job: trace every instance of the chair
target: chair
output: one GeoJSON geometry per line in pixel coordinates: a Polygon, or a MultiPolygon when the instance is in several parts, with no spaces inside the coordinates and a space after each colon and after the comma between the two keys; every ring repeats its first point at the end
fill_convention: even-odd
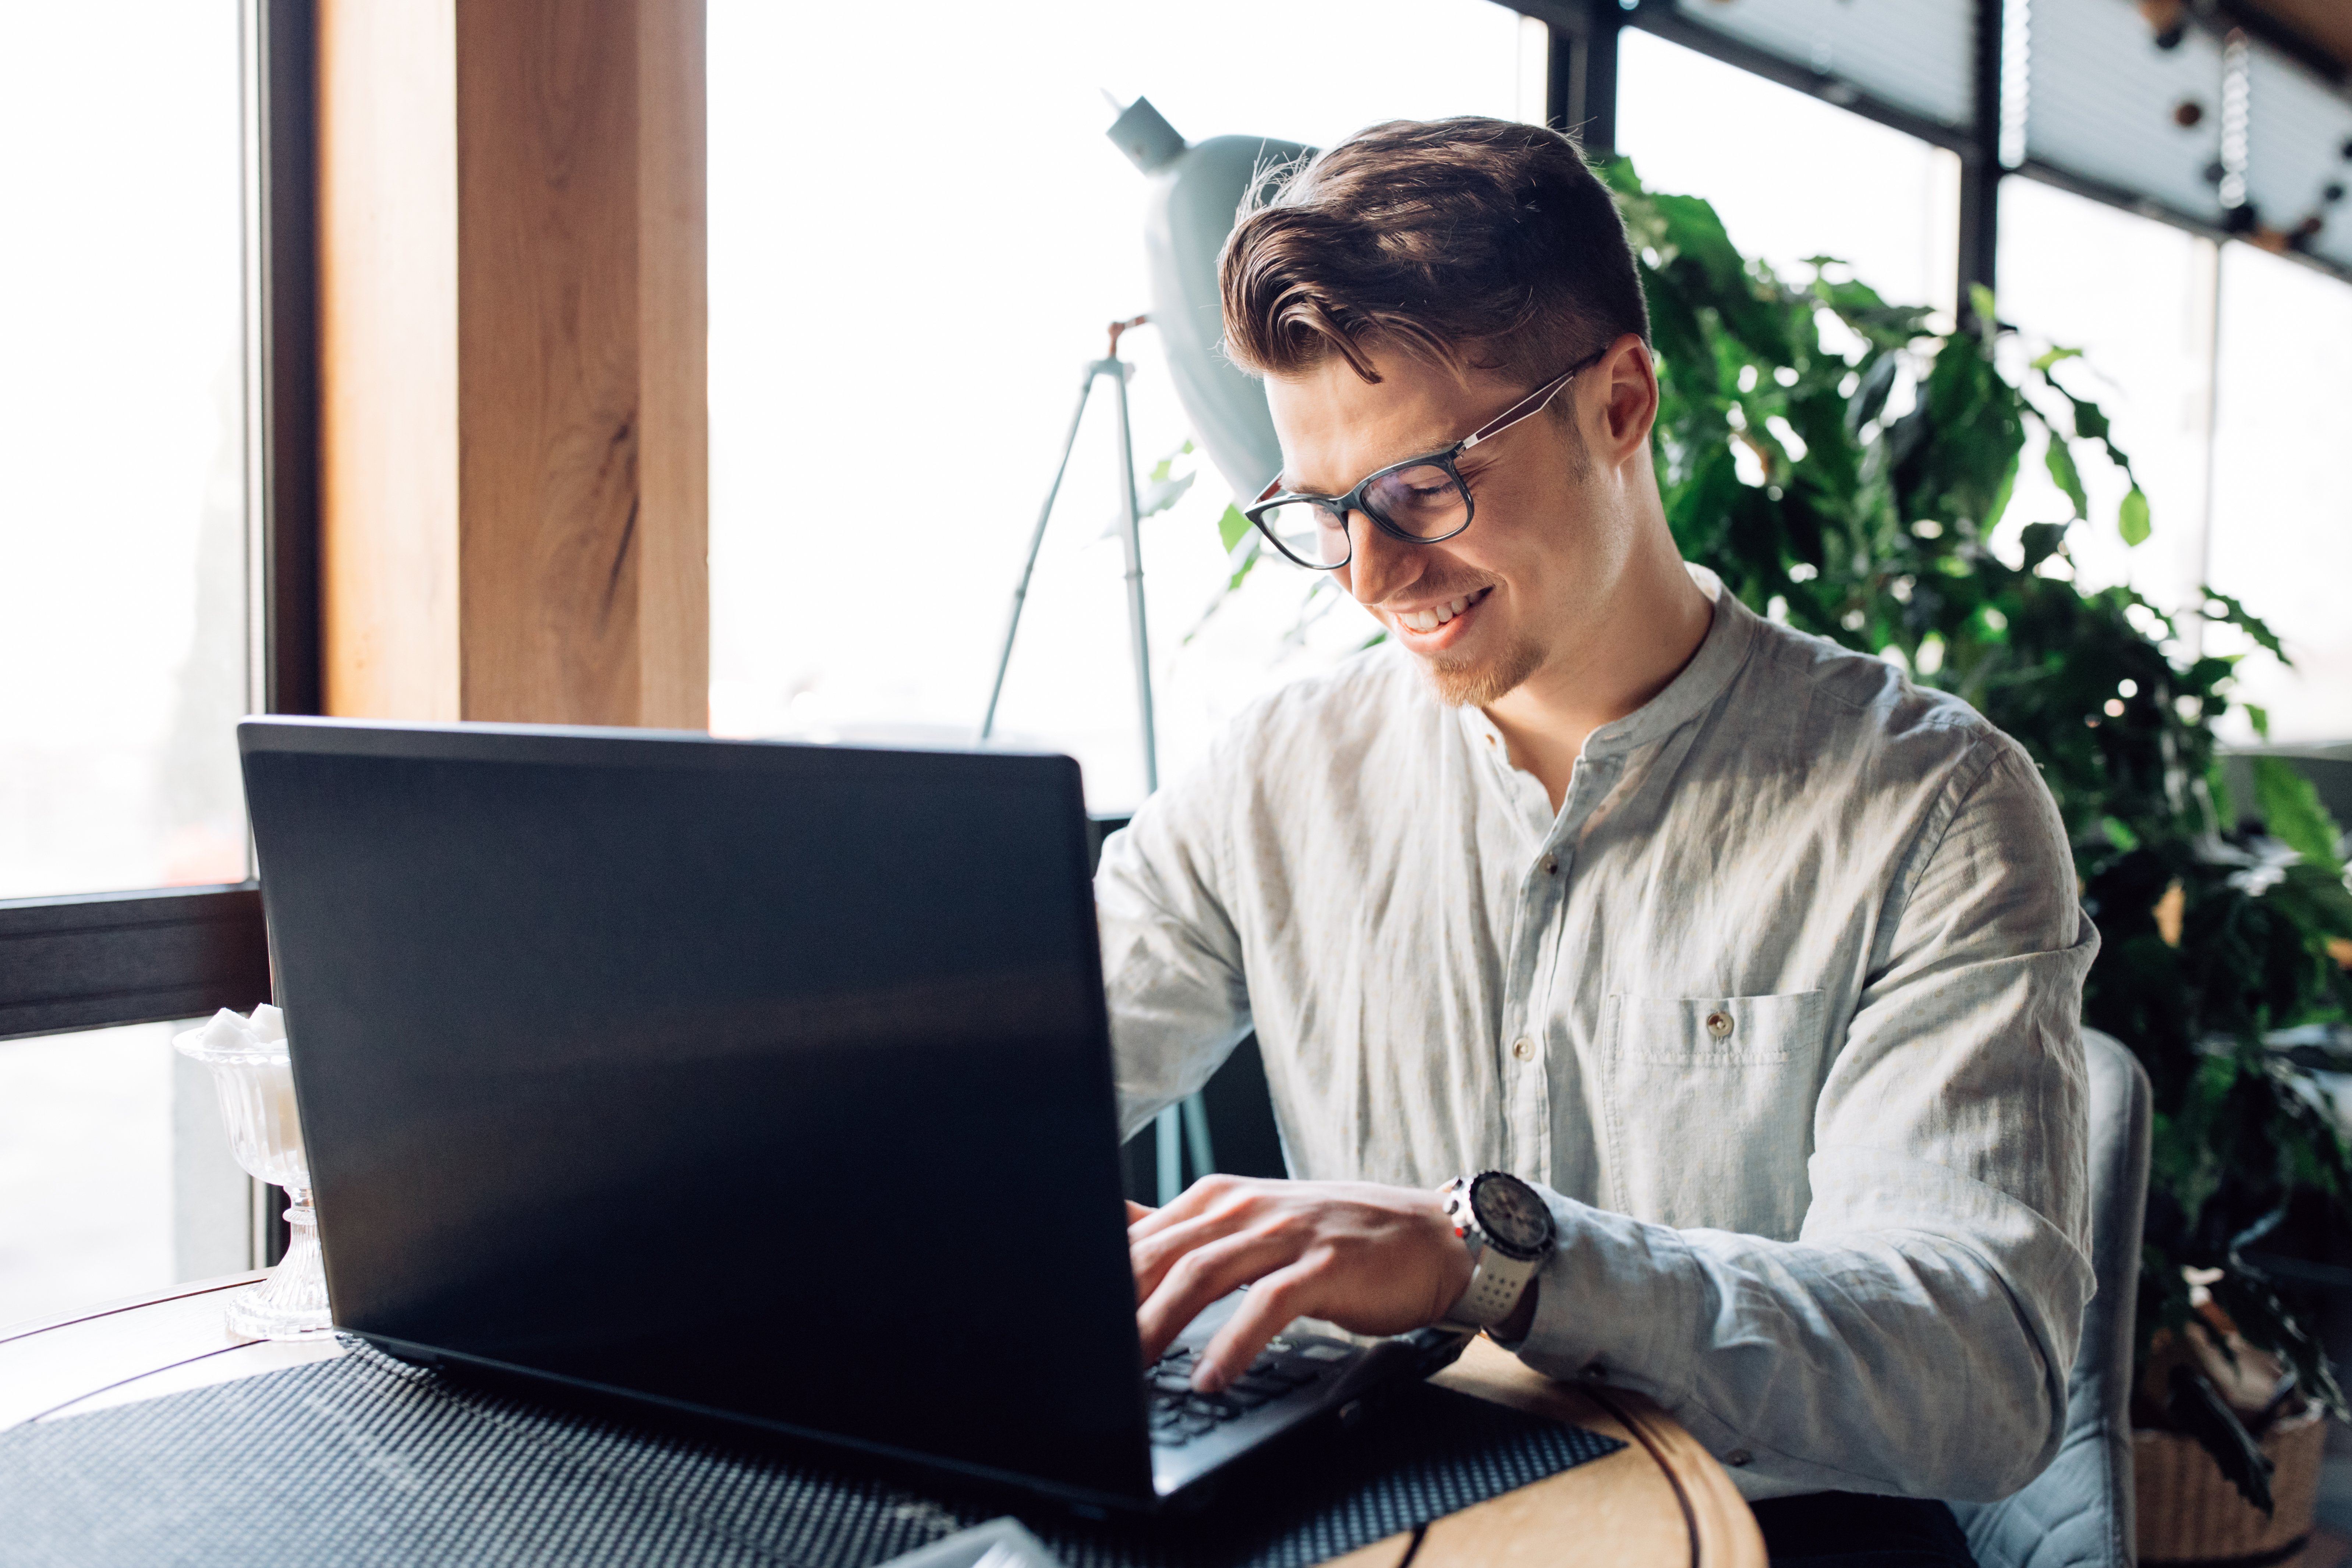
{"type": "Polygon", "coordinates": [[[2021,1490],[1995,1503],[1951,1503],[1979,1568],[2131,1568],[2135,1561],[2133,1469],[2129,1419],[2136,1297],[2149,1161],[2151,1092],[2147,1076],[2128,1049],[2111,1037],[2084,1030],[2088,1084],[2093,1260],[2097,1291],[2085,1312],[2078,1352],[2069,1378],[2067,1425],[2061,1448],[2047,1469],[2021,1490]]]}

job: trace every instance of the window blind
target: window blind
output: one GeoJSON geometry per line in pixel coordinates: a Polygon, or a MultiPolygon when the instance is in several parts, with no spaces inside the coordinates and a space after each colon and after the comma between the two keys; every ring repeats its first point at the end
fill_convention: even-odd
{"type": "Polygon", "coordinates": [[[2158,49],[2147,24],[2129,0],[2032,0],[2025,20],[2030,40],[2027,127],[2028,155],[2070,174],[2154,200],[2187,216],[2217,223],[2222,216],[2219,189],[2206,175],[2221,156],[2223,63],[2221,47],[2208,33],[2191,27],[2171,50],[2158,49]],[[2183,125],[2184,105],[2195,105],[2194,124],[2183,125]]]}
{"type": "Polygon", "coordinates": [[[2352,185],[2352,104],[2299,65],[2256,47],[2250,55],[2247,194],[2263,226],[2293,234],[2308,217],[2320,217],[2323,226],[2305,242],[2313,254],[2352,268],[2352,197],[2326,202],[2326,189],[2352,185]]]}
{"type": "Polygon", "coordinates": [[[1969,124],[1971,37],[1975,0],[1676,0],[1676,15],[1793,64],[1843,81],[1884,102],[1960,130],[1969,124]]]}

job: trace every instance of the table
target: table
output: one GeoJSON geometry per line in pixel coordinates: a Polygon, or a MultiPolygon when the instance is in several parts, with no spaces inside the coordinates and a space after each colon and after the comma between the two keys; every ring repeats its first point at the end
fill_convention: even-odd
{"type": "MultiPolygon", "coordinates": [[[[1625,1442],[1619,1451],[1434,1522],[1414,1553],[1409,1536],[1395,1536],[1339,1559],[1335,1568],[1400,1568],[1410,1553],[1412,1568],[1511,1568],[1568,1560],[1696,1568],[1765,1568],[1765,1552],[1753,1518],[1722,1468],[1677,1423],[1653,1404],[1628,1391],[1554,1384],[1482,1338],[1433,1382],[1516,1408],[1578,1424],[1625,1442]]],[[[248,1342],[230,1337],[221,1321],[221,1294],[261,1277],[240,1273],[0,1330],[0,1430],[28,1421],[55,1419],[326,1359],[343,1353],[336,1342],[248,1342]]]]}

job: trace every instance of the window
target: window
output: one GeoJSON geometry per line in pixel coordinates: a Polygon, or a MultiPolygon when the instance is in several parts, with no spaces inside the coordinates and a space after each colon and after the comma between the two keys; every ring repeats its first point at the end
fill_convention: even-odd
{"type": "MultiPolygon", "coordinates": [[[[2138,548],[2126,547],[2117,530],[2116,511],[2128,487],[2119,471],[2095,458],[2082,466],[2092,521],[2070,532],[2070,549],[2083,581],[2092,584],[2128,584],[2164,609],[2192,605],[2204,570],[2207,459],[2213,346],[2214,245],[2177,228],[2034,181],[2012,178],[2002,186],[1998,272],[2000,312],[2030,338],[2083,351],[2084,359],[2054,367],[2063,384],[2099,404],[2112,420],[2116,442],[2131,458],[2150,504],[2151,534],[2138,548]]],[[[2032,434],[2003,529],[2011,538],[2025,522],[2063,521],[2073,510],[2047,474],[2039,432],[2032,434]]]]}
{"type": "MultiPolygon", "coordinates": [[[[2210,581],[2269,621],[2295,663],[2291,671],[2258,656],[2242,665],[2242,695],[2270,710],[2273,739],[2284,742],[2339,742],[2352,738],[2352,629],[2344,610],[2345,585],[2352,581],[2352,492],[2344,482],[2344,455],[2352,449],[2352,285],[2242,244],[2222,252],[2210,581]]],[[[2241,651],[2241,644],[2216,637],[2215,651],[2241,651]]]]}
{"type": "MultiPolygon", "coordinates": [[[[12,480],[0,523],[0,900],[244,880],[248,863],[232,724],[249,706],[243,7],[234,0],[146,0],[124,7],[26,7],[14,16],[0,121],[13,148],[0,186],[20,223],[0,255],[0,281],[11,300],[0,411],[0,456],[12,480]]],[[[208,1084],[176,1070],[163,1024],[0,1040],[0,1323],[247,1266],[251,1199],[218,1131],[208,1084]]],[[[16,909],[0,933],[48,955],[23,967],[0,952],[0,1001],[13,1027],[55,1027],[57,975],[85,977],[87,947],[60,961],[55,910],[16,909]]],[[[152,965],[85,983],[120,1018],[199,1004],[194,997],[157,1002],[152,965]]]]}
{"type": "Polygon", "coordinates": [[[1835,257],[1892,302],[1933,305],[1949,317],[1956,289],[1959,159],[1952,153],[1631,27],[1621,36],[1616,145],[1653,190],[1701,196],[1715,205],[1735,244],[1794,282],[1809,276],[1802,260],[1816,254],[1835,257]],[[1758,146],[1759,127],[1770,127],[1769,147],[1758,146]]]}
{"type": "Polygon", "coordinates": [[[168,1025],[140,1026],[0,1043],[0,1326],[173,1283],[173,1079],[168,1025]]]}
{"type": "Polygon", "coordinates": [[[0,285],[12,301],[0,410],[0,462],[12,479],[0,516],[0,663],[16,674],[0,687],[0,898],[242,880],[247,862],[230,724],[247,707],[239,14],[234,0],[151,0],[131,7],[33,6],[16,17],[0,119],[9,146],[39,153],[9,158],[0,178],[8,209],[26,220],[0,255],[0,285]]]}
{"type": "MultiPolygon", "coordinates": [[[[1253,132],[1322,145],[1383,117],[1522,112],[1521,19],[1486,0],[1384,0],[1349,7],[1342,28],[1328,0],[1217,0],[1172,11],[1054,0],[1007,12],[955,5],[810,8],[721,0],[709,11],[712,720],[721,732],[969,742],[981,721],[1014,577],[1087,363],[1104,353],[1106,323],[1148,309],[1140,247],[1146,182],[1104,136],[1119,103],[1145,95],[1189,138],[1253,132]]],[[[1073,752],[1098,810],[1131,805],[1142,794],[1115,514],[1110,411],[1096,397],[1032,589],[998,723],[1005,738],[1073,752]]],[[[1143,525],[1162,777],[1173,775],[1257,689],[1358,646],[1376,628],[1328,592],[1297,636],[1305,574],[1270,564],[1188,641],[1227,569],[1213,523],[1229,499],[1206,470],[1181,504],[1143,525]]],[[[1129,336],[1136,457],[1145,473],[1183,442],[1187,428],[1148,330],[1129,336]]]]}

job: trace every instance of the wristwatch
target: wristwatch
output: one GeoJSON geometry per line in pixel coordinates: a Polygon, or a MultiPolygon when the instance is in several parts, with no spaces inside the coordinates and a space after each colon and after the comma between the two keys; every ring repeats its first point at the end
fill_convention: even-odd
{"type": "Polygon", "coordinates": [[[1447,1215],[1470,1252],[1474,1267],[1471,1283],[1444,1320],[1461,1328],[1486,1329],[1511,1316],[1531,1279],[1554,1250],[1557,1228],[1548,1205],[1533,1187],[1508,1173],[1490,1171],[1473,1177],[1458,1177],[1442,1189],[1447,1215]]]}

